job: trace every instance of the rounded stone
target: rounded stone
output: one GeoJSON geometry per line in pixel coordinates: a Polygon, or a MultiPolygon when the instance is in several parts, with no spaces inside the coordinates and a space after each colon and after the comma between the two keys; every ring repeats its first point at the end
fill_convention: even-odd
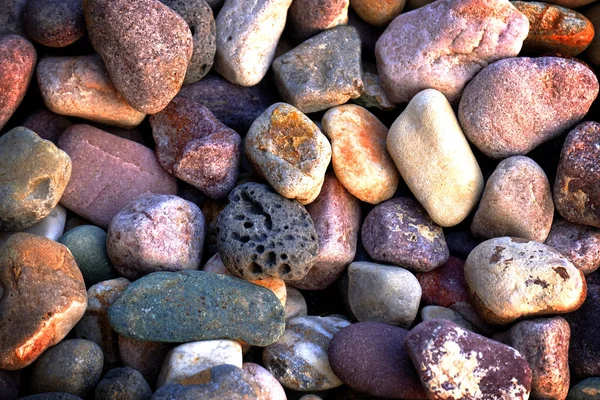
{"type": "Polygon", "coordinates": [[[292,286],[286,285],[287,296],[284,311],[285,309],[285,317],[286,321],[292,318],[306,316],[308,311],[306,301],[302,294],[299,290],[292,286]]]}
{"type": "Polygon", "coordinates": [[[591,377],[593,378],[588,378],[581,381],[577,384],[572,387],[568,394],[566,400],[596,400],[600,398],[600,377],[591,377]]]}
{"type": "Polygon", "coordinates": [[[35,393],[52,392],[64,392],[84,397],[93,391],[101,376],[104,360],[102,351],[99,346],[90,341],[79,339],[69,339],[62,342],[46,351],[33,365],[31,380],[31,388],[35,393]]]}
{"type": "Polygon", "coordinates": [[[249,280],[276,277],[289,280],[302,278],[315,263],[319,248],[317,235],[313,222],[305,208],[300,203],[285,198],[276,193],[268,186],[256,183],[246,183],[235,188],[229,195],[230,204],[219,214],[217,246],[223,262],[227,268],[235,274],[249,280]]]}
{"type": "Polygon", "coordinates": [[[353,100],[353,102],[367,108],[376,108],[385,111],[392,111],[397,107],[392,103],[391,103],[381,84],[381,81],[378,74],[364,71],[365,68],[363,64],[363,71],[362,78],[364,86],[362,94],[357,98],[353,100]]]}
{"type": "Polygon", "coordinates": [[[292,36],[297,42],[301,42],[323,31],[339,25],[346,25],[348,21],[348,14],[349,0],[293,0],[289,9],[286,23],[289,27],[290,32],[292,36]]]}
{"type": "Polygon", "coordinates": [[[263,367],[261,365],[249,362],[244,362],[242,366],[243,370],[252,376],[259,385],[264,396],[264,400],[286,400],[287,398],[284,389],[277,379],[267,370],[263,367]]]}
{"type": "Polygon", "coordinates": [[[296,108],[286,103],[275,103],[256,119],[250,128],[245,140],[245,152],[252,165],[269,183],[278,193],[287,198],[297,200],[303,204],[308,204],[315,200],[321,190],[326,170],[331,159],[331,146],[326,138],[319,129],[309,118],[296,108]]]}
{"type": "Polygon", "coordinates": [[[564,256],[586,275],[590,274],[600,267],[600,230],[596,228],[571,223],[565,220],[557,219],[553,224],[545,244],[555,249],[564,256]]]}
{"type": "Polygon", "coordinates": [[[84,400],[80,397],[68,393],[60,392],[53,392],[49,393],[36,394],[18,398],[18,400],[84,400]]]}
{"type": "Polygon", "coordinates": [[[542,168],[530,158],[522,156],[512,156],[499,163],[487,182],[478,208],[472,220],[471,231],[474,236],[481,238],[491,238],[505,236],[518,237],[543,243],[550,231],[554,214],[554,206],[550,184],[542,168]]]}
{"type": "Polygon", "coordinates": [[[431,220],[424,209],[415,201],[407,197],[402,197],[389,200],[375,207],[364,220],[361,233],[363,245],[370,257],[377,261],[399,265],[415,272],[424,272],[432,270],[444,264],[450,255],[444,237],[443,229],[431,220]]]}
{"type": "Polygon", "coordinates": [[[43,139],[48,140],[55,144],[57,144],[59,136],[69,127],[73,125],[68,118],[54,113],[44,108],[40,108],[31,112],[21,124],[22,126],[31,130],[43,139]]]}
{"type": "Polygon", "coordinates": [[[400,14],[405,6],[406,0],[351,0],[350,4],[352,8],[358,15],[362,19],[371,25],[378,27],[384,27],[400,14]]]}
{"type": "Polygon", "coordinates": [[[416,277],[422,289],[422,296],[421,301],[427,305],[436,305],[444,307],[449,307],[456,303],[469,301],[469,296],[466,281],[464,275],[464,260],[451,256],[445,264],[429,272],[417,273],[416,277]]]}
{"type": "MultiPolygon", "coordinates": [[[[63,234],[66,221],[66,216],[67,212],[65,208],[59,205],[57,205],[46,217],[29,227],[20,231],[20,232],[43,236],[54,241],[58,241],[62,234],[63,234]]],[[[0,232],[0,247],[7,241],[9,237],[15,234],[15,232],[0,232]]]]}
{"type": "Polygon", "coordinates": [[[124,336],[118,335],[118,345],[119,357],[124,366],[133,368],[141,373],[148,383],[154,386],[158,377],[162,365],[166,355],[173,345],[168,343],[153,342],[147,341],[140,341],[128,338],[124,336]]]}
{"type": "Polygon", "coordinates": [[[419,316],[422,322],[434,319],[441,319],[450,321],[464,329],[474,332],[478,332],[476,328],[470,323],[462,317],[460,313],[449,308],[433,305],[423,307],[420,311],[419,316]]]}
{"type": "Polygon", "coordinates": [[[14,33],[18,35],[25,36],[23,25],[23,20],[22,15],[28,1],[29,0],[5,0],[3,3],[3,8],[4,12],[0,14],[0,34],[14,33]]]}
{"type": "Polygon", "coordinates": [[[110,369],[95,388],[95,400],[150,400],[152,393],[151,387],[146,381],[140,372],[132,368],[126,367],[110,369]]]}
{"type": "Polygon", "coordinates": [[[45,46],[52,47],[65,47],[75,42],[83,36],[85,32],[85,22],[83,12],[82,0],[28,0],[23,16],[24,27],[28,36],[37,42],[45,46]]]}

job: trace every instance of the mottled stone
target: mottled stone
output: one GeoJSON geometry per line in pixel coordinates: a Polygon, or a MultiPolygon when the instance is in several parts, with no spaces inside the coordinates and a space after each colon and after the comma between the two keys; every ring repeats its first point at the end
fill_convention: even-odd
{"type": "Polygon", "coordinates": [[[150,400],[152,393],[151,387],[146,381],[140,372],[132,368],[126,367],[121,368],[115,368],[108,371],[96,387],[95,392],[95,400],[150,400]]]}
{"type": "Polygon", "coordinates": [[[444,307],[449,307],[455,303],[469,301],[469,297],[466,282],[464,275],[464,261],[456,257],[450,256],[445,264],[429,272],[417,273],[416,277],[422,289],[422,302],[427,305],[436,305],[444,307]]]}
{"type": "Polygon", "coordinates": [[[307,40],[292,50],[274,60],[272,65],[275,81],[280,94],[283,99],[305,113],[309,113],[324,110],[334,106],[346,103],[349,99],[358,98],[363,90],[361,71],[361,50],[360,39],[355,28],[346,26],[338,26],[321,33],[307,40]]]}
{"type": "Polygon", "coordinates": [[[154,385],[158,377],[163,361],[172,345],[167,343],[140,341],[132,339],[119,335],[118,338],[118,347],[120,359],[124,366],[130,367],[139,371],[150,384],[154,385]]]}
{"type": "Polygon", "coordinates": [[[157,0],[138,0],[134,2],[127,0],[84,0],[84,10],[87,29],[90,41],[103,60],[114,85],[132,107],[143,113],[153,114],[162,110],[180,90],[193,52],[193,38],[187,23],[175,12],[157,0]]]}
{"type": "Polygon", "coordinates": [[[291,35],[297,42],[301,42],[323,31],[339,25],[346,25],[348,21],[348,14],[349,0],[294,0],[289,9],[287,22],[291,35]]]}
{"type": "Polygon", "coordinates": [[[85,22],[83,12],[82,0],[28,0],[23,16],[24,27],[27,35],[35,41],[45,46],[52,47],[65,47],[75,42],[83,36],[85,32],[85,22]]]}
{"type": "Polygon", "coordinates": [[[600,171],[598,167],[600,163],[600,122],[586,122],[577,126],[569,133],[561,151],[554,188],[554,199],[557,211],[567,220],[572,223],[593,226],[600,229],[600,192],[598,192],[598,179],[600,179],[600,171]]]}
{"type": "Polygon", "coordinates": [[[417,371],[429,399],[457,399],[462,398],[528,400],[531,386],[532,374],[526,359],[516,350],[503,344],[466,330],[449,321],[434,319],[419,324],[407,335],[405,345],[414,365],[418,366],[417,371]]]}
{"type": "Polygon", "coordinates": [[[72,124],[66,117],[54,113],[44,108],[40,108],[30,113],[20,125],[31,130],[43,139],[48,140],[56,144],[57,144],[59,136],[72,124]]]}
{"type": "Polygon", "coordinates": [[[19,398],[18,400],[84,400],[80,397],[68,393],[60,392],[53,392],[51,393],[46,393],[31,395],[19,398]]]}
{"type": "Polygon", "coordinates": [[[430,88],[441,91],[452,103],[457,102],[466,84],[487,64],[503,58],[516,56],[521,49],[523,41],[527,35],[529,24],[526,17],[516,10],[509,2],[502,0],[444,0],[430,4],[408,13],[401,14],[392,21],[377,42],[375,52],[379,74],[383,85],[391,101],[397,103],[407,103],[420,91],[430,88]]]}
{"type": "Polygon", "coordinates": [[[350,324],[347,320],[335,317],[327,317],[307,316],[294,318],[287,321],[285,332],[278,341],[264,348],[262,358],[263,364],[278,380],[286,388],[299,391],[315,391],[331,389],[339,386],[343,383],[335,376],[329,364],[327,353],[329,343],[335,333],[350,324]]]}
{"type": "Polygon", "coordinates": [[[63,115],[85,119],[109,125],[114,125],[125,128],[132,128],[140,124],[146,115],[136,110],[129,105],[117,90],[113,84],[100,57],[95,55],[67,57],[45,57],[40,60],[37,69],[37,79],[45,105],[53,112],[63,115]]]}
{"type": "Polygon", "coordinates": [[[506,324],[522,317],[569,313],[579,308],[586,297],[586,283],[582,273],[569,261],[554,249],[541,243],[519,238],[502,237],[488,240],[477,246],[467,258],[464,271],[472,303],[485,321],[495,324],[506,324]]]}
{"type": "MultiPolygon", "coordinates": [[[[600,65],[600,35],[595,35],[592,41],[588,47],[585,53],[586,59],[593,64],[600,65]]],[[[593,26],[595,32],[600,32],[600,2],[587,8],[584,12],[585,17],[589,19],[593,26]]]]}
{"type": "Polygon", "coordinates": [[[120,210],[137,197],[143,194],[175,194],[177,189],[176,179],[161,168],[153,151],[138,143],[118,137],[88,125],[74,125],[66,130],[59,139],[59,147],[69,155],[73,164],[71,179],[61,199],[61,204],[95,224],[103,228],[107,228],[111,220],[120,210]]]}
{"type": "Polygon", "coordinates": [[[423,307],[420,311],[419,316],[422,322],[434,319],[441,319],[450,321],[464,329],[477,333],[477,329],[470,323],[462,317],[460,313],[449,308],[444,307],[440,306],[431,305],[423,307]]]}
{"type": "Polygon", "coordinates": [[[25,8],[29,0],[3,0],[3,11],[0,15],[0,34],[15,34],[25,36],[22,16],[25,8]]]}
{"type": "MultiPolygon", "coordinates": [[[[60,238],[64,230],[66,219],[66,209],[58,204],[47,216],[35,224],[27,228],[20,231],[20,232],[43,236],[51,240],[56,241],[60,238]]],[[[0,232],[0,247],[13,235],[17,232],[0,232]]]]}
{"type": "Polygon", "coordinates": [[[495,62],[482,70],[467,86],[459,104],[458,116],[466,138],[487,156],[494,159],[501,159],[512,155],[525,154],[541,144],[563,133],[578,122],[584,117],[598,93],[598,80],[593,71],[577,60],[552,57],[529,58],[525,57],[514,57],[495,62]]]}
{"type": "Polygon", "coordinates": [[[396,106],[390,101],[381,84],[381,80],[377,74],[369,72],[363,72],[362,77],[364,88],[362,94],[357,98],[352,100],[353,102],[367,108],[376,108],[385,111],[392,111],[396,106]]]}
{"type": "Polygon", "coordinates": [[[361,234],[363,245],[370,257],[377,261],[395,264],[417,272],[424,272],[432,270],[444,264],[449,256],[449,251],[445,242],[443,230],[430,219],[426,212],[416,201],[406,197],[392,199],[378,205],[368,214],[363,223],[361,234]]]}
{"type": "Polygon", "coordinates": [[[306,301],[303,296],[301,292],[292,286],[286,285],[287,296],[284,310],[285,312],[285,317],[286,321],[293,318],[297,317],[306,316],[308,310],[306,301]]]}
{"type": "Polygon", "coordinates": [[[471,150],[450,104],[441,92],[429,88],[417,94],[391,126],[387,138],[387,148],[402,177],[416,198],[424,207],[432,220],[444,227],[454,226],[464,220],[476,205],[483,190],[484,181],[481,170],[471,150]]]}
{"type": "Polygon", "coordinates": [[[571,223],[561,219],[554,220],[554,222],[547,238],[545,244],[555,249],[564,256],[586,275],[590,274],[600,267],[600,231],[596,228],[571,223]]]}
{"type": "Polygon", "coordinates": [[[405,6],[406,0],[385,0],[381,1],[377,0],[351,0],[351,7],[358,15],[358,16],[371,25],[379,27],[384,27],[400,14],[405,6]]]}
{"type": "Polygon", "coordinates": [[[287,398],[283,387],[271,373],[260,365],[249,362],[244,362],[242,366],[243,370],[252,376],[259,385],[264,396],[264,400],[286,400],[287,398]]]}
{"type": "Polygon", "coordinates": [[[571,388],[567,396],[567,400],[596,400],[600,399],[600,377],[591,377],[583,380],[571,388]]]}

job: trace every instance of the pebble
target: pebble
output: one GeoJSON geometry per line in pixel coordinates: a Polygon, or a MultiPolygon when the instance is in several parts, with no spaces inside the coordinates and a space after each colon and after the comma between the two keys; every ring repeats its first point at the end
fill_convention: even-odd
{"type": "Polygon", "coordinates": [[[357,391],[378,397],[397,399],[405,398],[416,399],[427,399],[411,361],[403,345],[408,332],[404,329],[377,322],[359,322],[344,328],[337,332],[329,344],[328,355],[331,367],[336,376],[346,385],[357,391]]]}
{"type": "Polygon", "coordinates": [[[378,69],[383,85],[391,101],[395,103],[408,103],[416,94],[425,89],[435,89],[443,93],[452,104],[458,101],[465,86],[483,67],[490,63],[503,58],[517,56],[527,35],[529,23],[526,17],[506,1],[500,0],[487,1],[483,0],[443,0],[422,7],[408,13],[401,14],[392,21],[377,42],[375,51],[378,69]]]}
{"type": "Polygon", "coordinates": [[[372,204],[378,204],[391,198],[397,190],[400,178],[398,171],[386,147],[386,139],[389,131],[384,124],[366,109],[357,105],[347,104],[329,109],[322,119],[323,131],[331,142],[332,150],[332,164],[336,175],[345,188],[354,196],[360,200],[372,204]]]}
{"type": "Polygon", "coordinates": [[[285,320],[287,321],[293,318],[298,317],[306,316],[308,312],[307,304],[305,299],[300,291],[294,287],[286,284],[286,290],[287,294],[286,303],[284,308],[285,314],[285,320]]]}
{"type": "Polygon", "coordinates": [[[494,324],[507,324],[519,318],[552,314],[569,313],[578,309],[586,298],[586,283],[582,273],[569,261],[554,249],[541,243],[519,238],[501,237],[485,241],[475,248],[466,260],[464,271],[472,302],[481,317],[487,322],[494,324]]]}
{"type": "MultiPolygon", "coordinates": [[[[66,209],[58,204],[46,217],[28,228],[22,230],[21,232],[43,236],[54,241],[58,241],[62,234],[65,226],[66,218],[66,209]]],[[[0,247],[7,241],[9,237],[15,234],[15,232],[0,232],[0,247]]]]}
{"type": "Polygon", "coordinates": [[[550,4],[539,2],[511,1],[512,5],[529,19],[529,33],[523,44],[523,50],[538,53],[557,53],[567,57],[573,57],[583,52],[590,44],[594,36],[594,28],[591,22],[581,14],[570,9],[550,4]]]}
{"type": "Polygon", "coordinates": [[[0,34],[15,34],[23,36],[25,35],[22,16],[28,2],[28,0],[5,0],[3,3],[3,13],[0,13],[0,34]]]}
{"type": "Polygon", "coordinates": [[[168,172],[198,189],[205,195],[214,198],[226,197],[234,186],[238,177],[241,141],[240,135],[222,123],[202,104],[186,97],[176,96],[163,111],[150,117],[153,137],[155,141],[157,157],[162,167],[168,172]]]}
{"type": "Polygon", "coordinates": [[[451,254],[462,259],[466,259],[466,258],[470,253],[482,240],[475,238],[471,233],[469,228],[465,230],[449,231],[445,232],[445,237],[451,254]]]}
{"type": "Polygon", "coordinates": [[[391,103],[381,84],[379,75],[369,72],[365,72],[363,66],[363,71],[362,78],[364,87],[361,95],[357,98],[352,100],[353,102],[363,107],[370,108],[376,108],[386,112],[395,109],[395,105],[391,103]]]}
{"type": "MultiPolygon", "coordinates": [[[[590,63],[597,65],[600,65],[600,35],[594,35],[593,39],[586,51],[585,55],[590,63]]],[[[589,6],[584,12],[585,17],[589,19],[593,26],[595,31],[596,32],[600,31],[600,3],[589,6]]]]}
{"type": "Polygon", "coordinates": [[[140,0],[133,2],[126,0],[85,0],[84,5],[84,13],[90,42],[102,58],[114,85],[132,107],[141,112],[151,114],[161,111],[179,91],[183,83],[193,50],[193,38],[187,23],[175,12],[157,0],[140,0]]]}
{"type": "Polygon", "coordinates": [[[275,377],[267,370],[261,366],[261,365],[249,362],[243,362],[242,368],[244,371],[251,375],[261,388],[265,400],[286,400],[287,397],[283,387],[275,377]]]}
{"type": "Polygon", "coordinates": [[[83,12],[83,2],[78,0],[28,0],[23,15],[23,24],[28,36],[38,43],[45,46],[58,48],[68,46],[74,43],[84,35],[85,31],[85,22],[83,12]]]}
{"type": "Polygon", "coordinates": [[[43,139],[48,140],[55,144],[57,144],[59,136],[69,127],[73,125],[69,120],[69,119],[61,115],[56,114],[44,108],[40,108],[28,114],[30,115],[25,120],[21,122],[21,126],[29,129],[37,134],[43,139]]]}
{"type": "Polygon", "coordinates": [[[449,308],[434,305],[430,305],[422,308],[419,313],[422,322],[434,319],[441,319],[450,321],[462,328],[469,331],[477,333],[477,329],[470,323],[463,318],[459,313],[449,308]]]}
{"type": "Polygon", "coordinates": [[[310,113],[325,110],[337,105],[345,104],[349,99],[358,98],[364,89],[361,74],[361,44],[357,29],[347,26],[338,26],[327,30],[305,41],[301,44],[273,61],[272,68],[276,85],[283,100],[297,108],[304,113],[310,113]]]}
{"type": "Polygon", "coordinates": [[[444,227],[454,226],[464,220],[475,207],[483,190],[484,182],[481,170],[471,150],[450,104],[440,91],[428,89],[417,94],[391,126],[387,138],[387,148],[402,177],[414,195],[427,211],[432,220],[444,227]]]}
{"type": "Polygon", "coordinates": [[[422,289],[422,295],[421,300],[424,305],[435,305],[445,307],[449,307],[456,303],[469,301],[469,296],[466,281],[464,275],[464,260],[450,256],[445,264],[431,271],[418,273],[417,272],[416,277],[422,289]]]}
{"type": "Polygon", "coordinates": [[[406,0],[386,0],[382,1],[374,0],[351,0],[351,7],[358,15],[362,19],[371,25],[378,27],[385,27],[402,12],[406,4],[406,0]]]}
{"type": "Polygon", "coordinates": [[[526,359],[516,350],[503,344],[464,329],[449,321],[434,319],[419,324],[406,336],[405,345],[414,365],[418,366],[417,370],[423,386],[429,398],[450,399],[468,398],[493,399],[520,399],[525,400],[529,398],[532,378],[532,373],[526,359]]]}
{"type": "Polygon", "coordinates": [[[335,333],[351,324],[346,320],[335,317],[306,316],[294,318],[287,321],[285,331],[281,337],[274,343],[264,348],[262,358],[264,367],[271,372],[283,386],[289,389],[299,391],[317,391],[331,389],[343,384],[335,375],[329,364],[327,352],[329,344],[335,333]]]}
{"type": "Polygon", "coordinates": [[[553,4],[572,9],[581,7],[591,3],[595,2],[595,0],[549,0],[546,2],[553,4]]]}
{"type": "Polygon", "coordinates": [[[0,392],[2,395],[1,400],[13,400],[17,399],[19,392],[19,387],[16,374],[3,370],[0,374],[0,392]]]}
{"type": "Polygon", "coordinates": [[[67,57],[44,57],[39,61],[37,69],[37,79],[44,102],[48,109],[57,114],[85,119],[105,124],[128,128],[132,128],[140,124],[146,115],[136,110],[129,105],[114,86],[100,57],[95,55],[67,57]]]}
{"type": "Polygon", "coordinates": [[[501,159],[514,155],[525,154],[541,144],[563,133],[578,122],[584,117],[598,93],[598,80],[592,70],[577,60],[554,57],[514,57],[495,62],[482,70],[466,87],[460,102],[458,110],[459,121],[468,140],[488,157],[495,159],[501,159]],[[523,113],[522,109],[527,109],[528,113],[523,113]]]}
{"type": "Polygon", "coordinates": [[[153,151],[138,143],[124,139],[88,125],[74,125],[66,130],[59,139],[59,147],[69,155],[73,164],[71,179],[61,199],[61,204],[67,208],[102,228],[107,228],[113,217],[124,207],[138,196],[149,193],[162,194],[175,194],[177,190],[176,179],[161,168],[153,151]]]}
{"type": "Polygon", "coordinates": [[[90,341],[79,339],[69,339],[62,342],[44,352],[32,367],[31,388],[35,393],[52,392],[66,392],[81,397],[85,397],[94,390],[101,377],[104,359],[102,351],[99,346],[90,341]]]}
{"type": "Polygon", "coordinates": [[[301,42],[321,32],[339,25],[346,25],[348,22],[348,9],[350,4],[350,0],[296,0],[292,2],[288,12],[288,18],[286,23],[289,28],[291,35],[297,42],[301,42]]]}
{"type": "Polygon", "coordinates": [[[408,197],[401,197],[392,199],[378,205],[368,214],[363,223],[361,233],[363,245],[370,257],[377,261],[399,265],[412,271],[419,272],[424,272],[432,270],[442,265],[448,260],[449,251],[445,241],[442,228],[433,222],[419,203],[408,197]]]}
{"type": "Polygon", "coordinates": [[[284,311],[280,301],[271,291],[237,278],[199,271],[183,271],[181,272],[157,272],[146,276],[132,283],[110,307],[108,313],[110,323],[114,330],[121,335],[138,340],[177,343],[221,338],[242,340],[251,345],[266,346],[274,342],[282,335],[284,328],[284,311]]]}
{"type": "Polygon", "coordinates": [[[554,188],[554,199],[557,211],[567,220],[572,223],[592,226],[600,229],[600,200],[596,195],[598,179],[600,175],[598,168],[600,153],[600,122],[583,122],[570,131],[563,146],[559,161],[554,188]]]}
{"type": "Polygon", "coordinates": [[[333,173],[327,173],[320,193],[316,200],[305,207],[314,223],[319,243],[319,249],[316,261],[305,276],[299,280],[290,281],[295,287],[306,290],[322,290],[332,285],[340,276],[346,268],[355,258],[361,217],[360,202],[347,191],[338,180],[333,173]]]}
{"type": "Polygon", "coordinates": [[[507,332],[494,336],[495,339],[501,341],[515,349],[526,358],[532,371],[532,378],[531,397],[538,399],[565,399],[569,390],[570,375],[568,361],[568,353],[570,334],[570,329],[566,320],[560,317],[543,318],[518,322],[507,332]]]}
{"type": "Polygon", "coordinates": [[[110,369],[98,384],[95,390],[95,400],[150,400],[152,393],[151,387],[146,381],[140,372],[132,368],[126,367],[110,369]]]}
{"type": "Polygon", "coordinates": [[[323,184],[324,176],[331,159],[332,152],[330,143],[317,126],[309,118],[296,108],[286,103],[275,103],[256,119],[250,128],[245,139],[245,152],[250,162],[260,175],[264,177],[275,190],[284,197],[297,200],[303,204],[308,204],[315,200],[319,193],[323,184]]]}
{"type": "Polygon", "coordinates": [[[490,177],[487,181],[479,206],[472,220],[471,231],[474,236],[485,239],[506,236],[518,237],[543,243],[550,231],[554,214],[554,206],[550,184],[543,169],[532,159],[522,156],[512,156],[500,162],[490,177]]]}
{"type": "Polygon", "coordinates": [[[360,322],[367,321],[380,322],[405,328],[410,327],[417,316],[422,292],[418,281],[413,274],[403,268],[383,265],[366,262],[353,262],[348,268],[348,302],[352,312],[360,322]]]}
{"type": "Polygon", "coordinates": [[[215,69],[224,77],[232,83],[243,86],[253,86],[260,82],[266,74],[275,55],[276,46],[284,29],[288,10],[293,0],[257,0],[250,3],[240,0],[226,0],[216,19],[216,26],[217,30],[216,45],[215,69]]]}
{"type": "Polygon", "coordinates": [[[164,360],[168,352],[172,348],[171,344],[158,342],[140,341],[118,335],[118,344],[119,356],[124,366],[133,368],[139,371],[152,387],[156,382],[164,360]]]}
{"type": "Polygon", "coordinates": [[[591,377],[583,380],[571,388],[567,396],[567,400],[596,400],[600,399],[600,377],[591,377]]]}
{"type": "Polygon", "coordinates": [[[589,275],[600,267],[600,229],[582,225],[574,224],[562,219],[558,219],[553,222],[552,228],[545,242],[545,244],[555,249],[575,265],[585,275],[589,275]]]}
{"type": "Polygon", "coordinates": [[[18,400],[84,400],[80,397],[68,393],[60,392],[53,392],[51,393],[45,393],[32,395],[18,398],[18,400]]]}

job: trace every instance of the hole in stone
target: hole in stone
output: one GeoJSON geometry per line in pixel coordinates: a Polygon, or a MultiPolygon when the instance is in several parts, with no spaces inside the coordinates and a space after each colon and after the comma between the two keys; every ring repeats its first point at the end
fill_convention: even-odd
{"type": "Polygon", "coordinates": [[[228,36],[227,40],[228,42],[232,40],[232,36],[228,36]]]}
{"type": "Polygon", "coordinates": [[[258,238],[254,239],[256,240],[254,241],[263,242],[267,240],[267,235],[263,233],[259,235],[258,238]]]}
{"type": "Polygon", "coordinates": [[[288,234],[289,235],[285,235],[284,238],[284,240],[289,241],[293,241],[294,239],[294,237],[293,236],[288,234]]]}
{"type": "Polygon", "coordinates": [[[241,221],[246,219],[246,217],[242,215],[238,215],[234,217],[235,220],[240,221],[241,221]]]}
{"type": "Polygon", "coordinates": [[[266,248],[262,245],[258,245],[260,246],[256,246],[255,250],[260,254],[264,253],[265,249],[266,248]]]}
{"type": "Polygon", "coordinates": [[[252,262],[249,267],[250,272],[254,274],[258,274],[262,273],[262,267],[258,264],[256,262],[252,262]]]}
{"type": "Polygon", "coordinates": [[[194,36],[196,32],[196,27],[194,26],[190,26],[190,30],[193,37],[194,36]]]}
{"type": "Polygon", "coordinates": [[[240,241],[243,243],[246,243],[250,241],[250,237],[248,235],[244,235],[240,237],[240,241]]]}
{"type": "Polygon", "coordinates": [[[244,228],[248,229],[253,227],[253,223],[248,221],[249,222],[246,222],[243,224],[244,228]]]}
{"type": "Polygon", "coordinates": [[[275,253],[271,251],[266,254],[266,264],[272,266],[274,266],[276,262],[276,257],[275,253]]]}
{"type": "Polygon", "coordinates": [[[311,238],[312,240],[316,240],[316,239],[315,235],[312,235],[311,233],[311,238]]]}
{"type": "Polygon", "coordinates": [[[288,224],[287,226],[286,224],[284,227],[284,230],[288,230],[289,228],[288,224]]]}
{"type": "Polygon", "coordinates": [[[287,254],[283,253],[285,254],[281,254],[281,259],[283,260],[287,260],[288,258],[287,254]]]}
{"type": "Polygon", "coordinates": [[[280,275],[283,276],[289,274],[291,271],[291,266],[286,263],[282,264],[281,264],[279,268],[280,275]]]}

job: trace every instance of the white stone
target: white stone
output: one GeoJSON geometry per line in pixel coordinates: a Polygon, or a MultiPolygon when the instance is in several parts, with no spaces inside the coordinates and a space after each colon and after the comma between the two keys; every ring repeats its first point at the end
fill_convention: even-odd
{"type": "Polygon", "coordinates": [[[256,382],[258,383],[262,390],[262,395],[261,400],[286,400],[287,398],[283,387],[273,375],[267,370],[258,364],[246,362],[242,364],[242,369],[252,375],[256,382]]]}

